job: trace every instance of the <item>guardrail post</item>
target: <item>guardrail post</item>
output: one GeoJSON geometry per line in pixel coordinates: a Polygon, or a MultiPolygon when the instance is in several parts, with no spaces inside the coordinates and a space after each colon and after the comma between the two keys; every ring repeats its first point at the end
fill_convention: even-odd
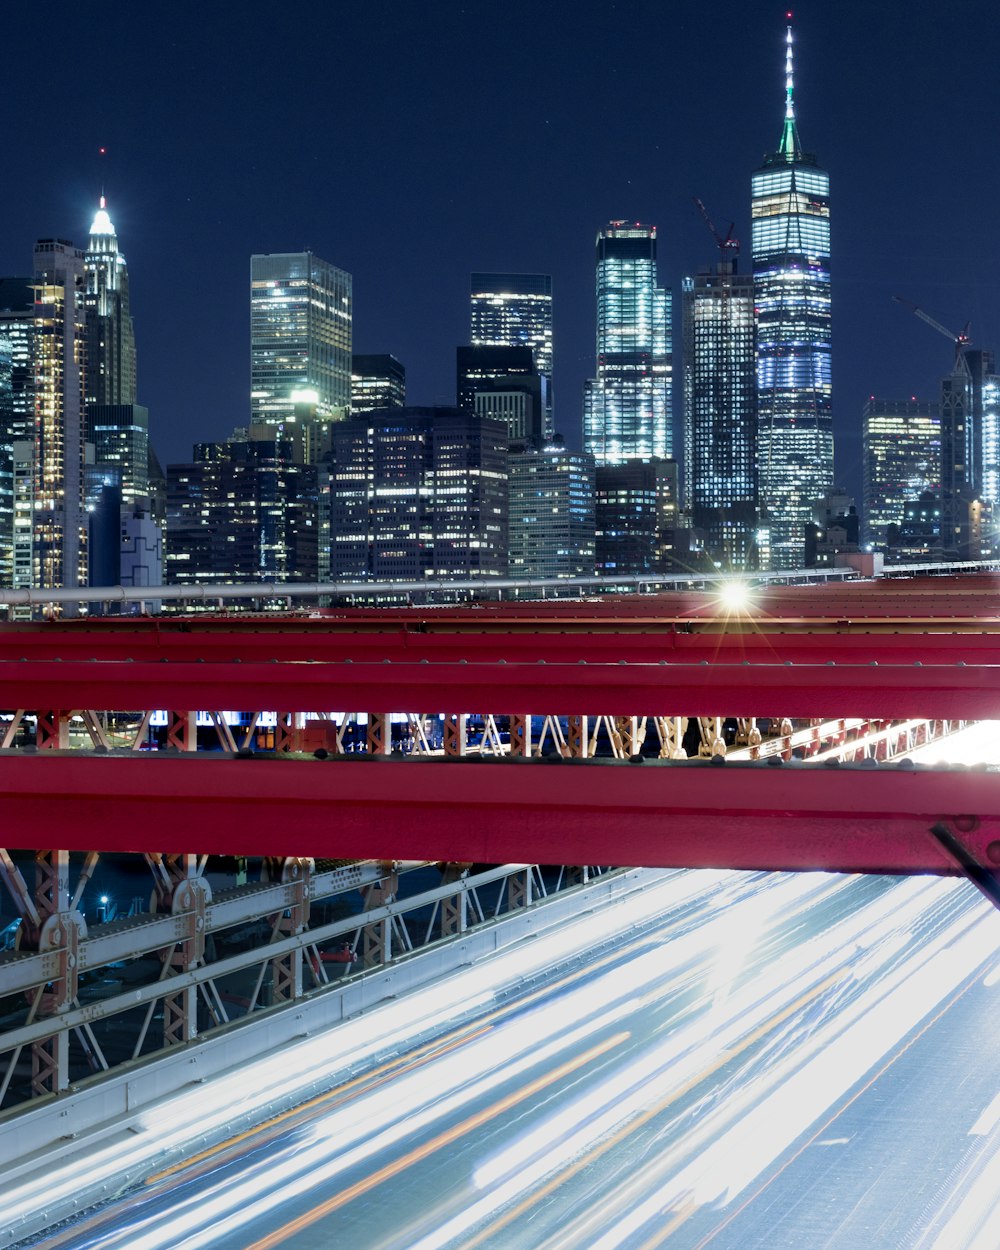
{"type": "MultiPolygon", "coordinates": [[[[314,863],[311,859],[290,857],[280,861],[280,872],[276,877],[292,887],[294,901],[278,918],[273,931],[273,940],[301,934],[308,928],[311,905],[311,877],[314,863]]],[[[303,948],[299,947],[292,951],[272,959],[272,1002],[290,1001],[302,996],[303,948]]]]}

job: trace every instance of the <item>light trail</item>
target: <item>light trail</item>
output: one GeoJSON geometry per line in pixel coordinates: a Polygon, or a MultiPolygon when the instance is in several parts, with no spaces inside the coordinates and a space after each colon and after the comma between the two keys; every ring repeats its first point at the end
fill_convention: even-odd
{"type": "MultiPolygon", "coordinates": [[[[163,1169],[156,1184],[42,1244],[50,1250],[269,1250],[338,1243],[360,1250],[651,1250],[662,1245],[708,1245],[746,1211],[931,1029],[941,1027],[969,988],[989,997],[1000,972],[1000,924],[963,881],[912,878],[886,885],[816,874],[788,877],[695,872],[658,879],[655,902],[643,896],[636,912],[610,907],[579,920],[577,934],[560,931],[507,954],[508,985],[529,975],[532,989],[498,1005],[492,996],[471,1019],[454,1019],[455,986],[429,1000],[440,1017],[434,1037],[417,1027],[402,1054],[200,1154],[190,1167],[163,1169]],[[580,967],[581,934],[591,926],[605,944],[593,963],[580,967]]],[[[921,1242],[921,1249],[982,1250],[989,1195],[1000,1182],[996,1089],[963,1122],[970,1155],[953,1191],[969,1197],[939,1212],[940,1240],[921,1242]]],[[[482,992],[484,975],[497,976],[502,956],[459,975],[459,983],[482,992]]],[[[836,1132],[837,1151],[853,1150],[853,1133],[836,1132]]]]}

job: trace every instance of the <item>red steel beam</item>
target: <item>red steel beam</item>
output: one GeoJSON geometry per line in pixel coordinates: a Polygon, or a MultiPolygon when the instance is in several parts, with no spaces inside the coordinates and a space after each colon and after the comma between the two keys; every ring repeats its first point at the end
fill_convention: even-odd
{"type": "Polygon", "coordinates": [[[416,712],[648,715],[723,715],[837,718],[850,715],[884,719],[1000,719],[1000,667],[981,665],[920,666],[667,663],[646,664],[410,663],[148,663],[0,661],[0,707],[39,710],[56,708],[124,711],[149,709],[416,712]]]}
{"type": "Polygon", "coordinates": [[[987,867],[1000,862],[1000,775],[973,770],[737,765],[609,762],[587,763],[524,761],[265,760],[210,757],[83,757],[78,753],[41,757],[3,753],[0,770],[7,845],[58,845],[69,849],[137,852],[167,848],[174,852],[490,862],[607,863],[654,866],[952,874],[956,866],[928,830],[941,821],[955,830],[971,854],[987,867]]]}
{"type": "Polygon", "coordinates": [[[642,633],[626,632],[611,625],[585,632],[513,631],[460,632],[453,629],[424,633],[405,628],[338,631],[293,627],[277,630],[119,628],[115,630],[48,628],[19,632],[0,632],[0,661],[44,660],[171,661],[335,661],[428,660],[580,662],[656,662],[661,659],[731,663],[743,662],[944,664],[960,662],[1000,665],[1000,633],[811,633],[807,632],[685,633],[668,626],[642,633]]]}

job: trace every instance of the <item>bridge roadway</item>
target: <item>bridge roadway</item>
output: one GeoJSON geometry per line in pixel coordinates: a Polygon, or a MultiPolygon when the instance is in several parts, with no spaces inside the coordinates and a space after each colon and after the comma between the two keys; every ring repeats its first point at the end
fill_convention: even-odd
{"type": "MultiPolygon", "coordinates": [[[[1000,931],[995,913],[962,882],[712,873],[649,875],[657,910],[584,958],[563,958],[543,939],[491,961],[490,974],[508,977],[471,1016],[458,1012],[393,1055],[378,1054],[299,1108],[195,1153],[180,1164],[168,1156],[140,1186],[34,1244],[38,1250],[309,1250],[341,1244],[356,1250],[646,1250],[658,1248],[874,1250],[985,1250],[996,1245],[994,1210],[1000,1143],[995,1071],[973,1039],[995,1036],[999,1017],[1000,931]]],[[[171,1101],[123,1141],[107,1139],[54,1162],[41,1184],[49,1202],[73,1183],[72,1168],[114,1169],[114,1149],[130,1151],[173,1122],[171,1101]]],[[[251,1066],[241,1077],[252,1088],[269,1077],[251,1066]]],[[[483,972],[459,974],[480,997],[483,972]]],[[[209,1112],[214,1087],[196,1094],[209,1112]]],[[[12,1212],[23,1198],[18,1190],[6,1198],[12,1212]]]]}

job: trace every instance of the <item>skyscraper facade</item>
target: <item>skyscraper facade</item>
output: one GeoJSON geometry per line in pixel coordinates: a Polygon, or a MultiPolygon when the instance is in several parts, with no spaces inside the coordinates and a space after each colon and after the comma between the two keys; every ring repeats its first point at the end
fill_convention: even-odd
{"type": "Polygon", "coordinates": [[[557,442],[529,449],[509,457],[509,570],[512,577],[537,578],[567,578],[593,575],[595,530],[594,493],[595,466],[592,456],[567,450],[557,442]]]}
{"type": "Polygon", "coordinates": [[[550,437],[554,431],[552,391],[553,348],[552,285],[551,275],[532,274],[472,273],[471,278],[471,346],[531,347],[536,370],[545,380],[546,393],[542,437],[550,437]]]}
{"type": "Polygon", "coordinates": [[[86,405],[120,405],[136,403],[136,356],[133,324],[130,311],[128,272],[125,259],[119,250],[116,232],[103,195],[92,223],[84,259],[86,274],[85,312],[86,318],[86,364],[84,392],[86,405]]]}
{"type": "Polygon", "coordinates": [[[508,427],[511,443],[518,447],[540,444],[545,440],[548,379],[537,370],[532,349],[526,346],[491,346],[458,346],[456,353],[456,385],[457,407],[464,412],[502,420],[508,427]]]}
{"type": "Polygon", "coordinates": [[[980,557],[979,508],[981,441],[976,416],[978,396],[974,368],[978,363],[974,355],[958,348],[952,371],[941,380],[940,401],[941,429],[941,542],[946,558],[974,559],[980,557]]]}
{"type": "Polygon", "coordinates": [[[620,464],[632,458],[672,456],[672,292],[657,286],[657,227],[615,220],[598,233],[596,248],[597,326],[597,375],[584,386],[584,448],[601,465],[620,464]]]}
{"type": "Polygon", "coordinates": [[[702,532],[705,552],[721,569],[744,570],[752,566],[757,522],[757,423],[755,369],[754,289],[752,276],[738,274],[735,260],[721,260],[715,273],[704,272],[684,280],[683,297],[684,362],[683,367],[686,497],[694,528],[702,532]]]}
{"type": "Polygon", "coordinates": [[[887,400],[872,396],[865,404],[863,411],[863,478],[862,545],[884,552],[889,544],[891,526],[893,537],[903,523],[906,501],[916,501],[925,492],[939,493],[940,486],[941,446],[941,424],[938,404],[915,400],[887,400]]]}
{"type": "Polygon", "coordinates": [[[266,426],[254,427],[261,437],[234,437],[223,442],[196,444],[192,461],[167,466],[168,527],[167,579],[171,584],[228,583],[263,581],[320,581],[321,519],[319,497],[321,469],[296,462],[293,443],[266,426]]]}
{"type": "Polygon", "coordinates": [[[752,175],[752,254],[757,323],[758,462],[761,526],[769,528],[770,563],[773,568],[792,568],[802,565],[805,525],[810,521],[813,505],[833,484],[833,436],[832,432],[829,176],[800,145],[793,99],[792,29],[786,32],[786,101],[784,126],[777,151],[765,157],[763,166],[752,175]]]}
{"type": "Polygon", "coordinates": [[[34,400],[34,295],[28,278],[0,278],[0,585],[21,587],[31,585],[33,511],[30,480],[33,475],[34,400]],[[18,487],[23,497],[25,485],[23,461],[27,455],[29,478],[27,495],[15,509],[15,445],[19,464],[18,487]],[[15,546],[19,552],[19,561],[14,560],[15,546]]]}
{"type": "Polygon", "coordinates": [[[279,424],[293,412],[304,393],[314,393],[317,415],[326,420],[347,415],[351,401],[352,354],[352,278],[348,273],[308,252],[257,255],[251,256],[251,421],[279,424]]]}
{"type": "Polygon", "coordinates": [[[351,412],[356,414],[406,406],[406,377],[404,365],[390,354],[353,354],[352,362],[351,412]]]}
{"type": "Polygon", "coordinates": [[[33,584],[46,588],[70,587],[87,584],[87,526],[83,500],[85,451],[83,410],[85,343],[85,254],[63,239],[40,239],[35,248],[34,379],[35,420],[34,463],[33,584]]]}
{"type": "Polygon", "coordinates": [[[678,571],[677,528],[679,523],[678,468],[676,460],[631,459],[623,465],[598,466],[596,470],[595,509],[595,561],[597,574],[622,575],[678,571]]]}
{"type": "Polygon", "coordinates": [[[332,429],[332,467],[330,487],[331,581],[419,581],[431,586],[459,578],[503,576],[507,570],[507,436],[504,424],[448,408],[406,407],[336,423],[332,429]]]}

